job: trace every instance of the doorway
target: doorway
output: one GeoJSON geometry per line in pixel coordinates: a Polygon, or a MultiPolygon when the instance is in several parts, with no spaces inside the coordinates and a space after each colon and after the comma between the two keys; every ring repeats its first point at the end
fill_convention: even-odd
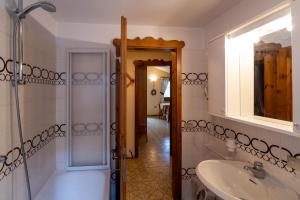
{"type": "MultiPolygon", "coordinates": [[[[138,158],[139,152],[140,139],[144,139],[148,142],[148,136],[147,132],[148,128],[148,124],[147,122],[154,118],[160,119],[166,121],[168,125],[168,129],[170,128],[171,118],[171,78],[170,74],[172,66],[172,61],[167,59],[171,59],[171,54],[168,52],[163,52],[157,51],[155,56],[160,56],[166,58],[167,60],[150,59],[146,60],[134,60],[135,74],[135,137],[134,141],[135,145],[135,158],[138,158]]],[[[151,57],[151,53],[147,55],[151,57]]],[[[167,131],[169,134],[170,130],[167,131]]]]}
{"type": "Polygon", "coordinates": [[[159,50],[169,52],[171,53],[172,68],[171,71],[171,100],[172,104],[171,109],[171,135],[172,140],[171,144],[172,160],[171,167],[172,165],[172,195],[174,200],[181,199],[181,189],[182,185],[181,172],[182,168],[181,147],[182,143],[181,132],[181,121],[182,117],[181,108],[182,91],[181,82],[181,69],[182,49],[185,45],[184,41],[170,40],[165,40],[161,38],[155,39],[151,37],[131,39],[127,39],[127,21],[125,17],[122,17],[121,24],[121,39],[114,39],[113,43],[116,48],[116,68],[118,80],[116,90],[116,118],[117,127],[116,150],[117,155],[116,169],[118,172],[116,180],[117,180],[117,196],[121,199],[126,199],[126,157],[127,151],[126,136],[128,132],[126,122],[129,120],[126,115],[127,111],[126,103],[127,99],[127,87],[128,79],[132,81],[132,77],[128,76],[127,67],[127,56],[128,50],[159,50]]]}
{"type": "MultiPolygon", "coordinates": [[[[153,51],[149,52],[143,51],[143,56],[147,55],[148,60],[134,60],[135,78],[135,129],[134,152],[134,156],[127,160],[127,185],[126,200],[137,199],[172,199],[172,186],[171,149],[170,119],[171,91],[170,73],[172,64],[170,52],[153,51]],[[155,56],[168,59],[167,61],[155,59],[150,60],[155,56]]],[[[129,50],[128,54],[129,60],[132,54],[129,50]]]]}

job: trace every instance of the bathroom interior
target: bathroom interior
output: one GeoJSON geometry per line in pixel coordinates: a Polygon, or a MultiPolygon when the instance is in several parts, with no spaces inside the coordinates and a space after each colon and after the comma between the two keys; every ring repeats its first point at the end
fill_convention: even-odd
{"type": "MultiPolygon", "coordinates": [[[[300,194],[300,76],[300,27],[300,0],[172,0],[159,1],[117,0],[110,1],[98,0],[0,0],[0,200],[77,200],[136,199],[228,200],[300,200],[300,194]],[[156,109],[161,105],[168,105],[169,111],[163,120],[168,121],[170,141],[169,145],[170,185],[168,189],[170,195],[166,196],[163,183],[150,184],[150,177],[165,177],[162,171],[148,175],[137,161],[136,172],[130,168],[135,161],[137,140],[145,141],[144,137],[136,137],[137,111],[148,110],[140,105],[136,95],[138,79],[134,62],[139,61],[157,69],[169,65],[170,100],[147,101],[156,109]],[[130,182],[132,178],[140,182],[130,182]],[[128,195],[135,190],[134,195],[128,195]]],[[[146,92],[160,99],[162,85],[156,80],[146,77],[151,86],[146,92]]],[[[161,158],[156,148],[151,152],[142,166],[153,165],[151,158],[161,158]]],[[[149,128],[147,144],[153,139],[149,128]]]]}

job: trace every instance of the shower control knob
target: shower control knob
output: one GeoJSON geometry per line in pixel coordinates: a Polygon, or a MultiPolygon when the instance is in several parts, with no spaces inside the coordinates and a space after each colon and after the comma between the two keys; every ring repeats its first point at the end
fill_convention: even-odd
{"type": "Polygon", "coordinates": [[[0,156],[0,163],[4,163],[6,160],[6,156],[0,156]]]}

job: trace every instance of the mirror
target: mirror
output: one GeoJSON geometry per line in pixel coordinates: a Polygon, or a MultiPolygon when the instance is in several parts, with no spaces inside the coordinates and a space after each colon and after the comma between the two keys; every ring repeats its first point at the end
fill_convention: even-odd
{"type": "Polygon", "coordinates": [[[286,28],[261,36],[258,42],[254,44],[254,115],[259,116],[270,118],[287,121],[292,121],[292,63],[291,30],[286,28]]]}

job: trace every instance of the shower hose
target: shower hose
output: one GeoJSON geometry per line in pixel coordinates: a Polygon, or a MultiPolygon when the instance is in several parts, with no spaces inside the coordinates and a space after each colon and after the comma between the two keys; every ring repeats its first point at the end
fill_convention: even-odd
{"type": "MultiPolygon", "coordinates": [[[[23,44],[22,37],[23,33],[22,24],[19,20],[15,20],[13,31],[13,77],[12,84],[14,88],[15,98],[15,103],[17,120],[19,137],[20,141],[21,151],[21,155],[23,160],[25,176],[26,183],[27,189],[28,200],[32,200],[31,193],[30,182],[28,170],[27,159],[24,144],[21,119],[20,113],[19,96],[18,88],[19,82],[17,70],[17,52],[18,50],[19,60],[19,65],[23,65],[23,44]],[[20,45],[17,45],[17,38],[18,40],[18,44],[20,45]]],[[[22,73],[21,71],[18,73],[22,73]]]]}

